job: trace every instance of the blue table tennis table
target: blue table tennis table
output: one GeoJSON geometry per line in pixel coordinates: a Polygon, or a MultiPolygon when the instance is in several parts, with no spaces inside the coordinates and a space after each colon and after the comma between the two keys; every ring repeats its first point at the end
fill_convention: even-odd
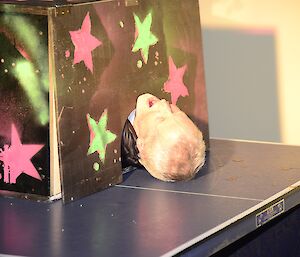
{"type": "Polygon", "coordinates": [[[277,144],[231,140],[211,139],[205,166],[193,180],[186,182],[167,183],[156,180],[143,170],[136,170],[124,175],[123,183],[66,205],[59,201],[47,203],[0,197],[0,253],[6,255],[31,256],[166,256],[182,255],[207,256],[216,253],[244,236],[269,224],[300,204],[300,147],[277,144]]]}

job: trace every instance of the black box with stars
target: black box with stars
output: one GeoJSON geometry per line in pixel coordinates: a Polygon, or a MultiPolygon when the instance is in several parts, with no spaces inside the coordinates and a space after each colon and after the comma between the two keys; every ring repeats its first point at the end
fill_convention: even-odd
{"type": "Polygon", "coordinates": [[[160,98],[164,98],[175,104],[187,114],[201,130],[208,146],[208,123],[199,11],[198,0],[160,0],[58,1],[23,1],[0,1],[0,96],[0,186],[1,194],[37,199],[54,199],[62,196],[64,202],[69,202],[109,187],[122,181],[121,139],[123,128],[128,116],[135,107],[137,97],[144,93],[150,93],[160,98]]]}

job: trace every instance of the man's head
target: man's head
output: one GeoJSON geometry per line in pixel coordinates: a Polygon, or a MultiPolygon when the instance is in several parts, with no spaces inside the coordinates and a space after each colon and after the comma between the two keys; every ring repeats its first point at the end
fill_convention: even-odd
{"type": "Polygon", "coordinates": [[[177,106],[170,104],[164,99],[161,100],[150,94],[145,94],[138,97],[136,108],[136,115],[133,126],[137,135],[137,147],[139,151],[140,162],[148,171],[151,175],[161,180],[167,181],[184,180],[188,180],[194,177],[198,170],[203,166],[205,158],[205,146],[201,132],[187,116],[185,113],[180,110],[177,106]]]}

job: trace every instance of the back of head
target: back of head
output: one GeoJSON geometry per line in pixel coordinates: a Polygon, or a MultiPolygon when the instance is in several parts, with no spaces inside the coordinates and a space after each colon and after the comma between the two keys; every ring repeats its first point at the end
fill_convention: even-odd
{"type": "Polygon", "coordinates": [[[203,166],[205,158],[205,146],[201,132],[185,114],[181,112],[166,123],[157,124],[153,132],[148,134],[148,137],[138,141],[137,145],[140,153],[140,161],[152,176],[164,181],[170,181],[187,180],[192,179],[201,167],[203,166]]]}

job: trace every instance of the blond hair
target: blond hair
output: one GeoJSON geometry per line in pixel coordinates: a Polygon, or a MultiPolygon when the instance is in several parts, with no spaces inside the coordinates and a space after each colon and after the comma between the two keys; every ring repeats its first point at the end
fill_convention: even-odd
{"type": "Polygon", "coordinates": [[[178,122],[174,122],[172,131],[160,133],[159,123],[156,127],[156,133],[152,133],[152,135],[142,140],[138,138],[137,141],[137,145],[139,152],[140,162],[148,171],[153,176],[164,181],[169,181],[188,180],[192,179],[203,165],[205,160],[205,144],[203,138],[202,133],[184,113],[179,114],[181,115],[185,115],[188,120],[188,125],[178,122]],[[166,142],[163,145],[162,142],[166,142]]]}

